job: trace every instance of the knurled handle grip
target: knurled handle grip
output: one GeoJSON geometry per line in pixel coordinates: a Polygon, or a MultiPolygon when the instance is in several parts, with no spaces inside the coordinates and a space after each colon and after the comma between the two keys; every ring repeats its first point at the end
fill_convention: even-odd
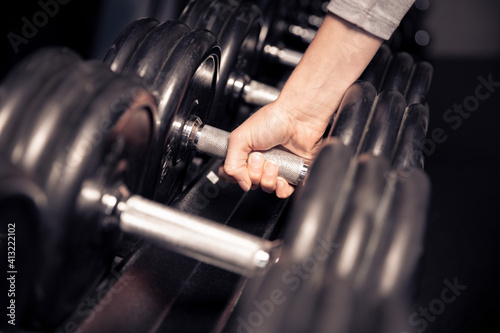
{"type": "MultiPolygon", "coordinates": [[[[261,152],[266,160],[272,160],[278,163],[279,169],[278,175],[288,181],[290,184],[295,185],[301,182],[306,176],[308,168],[307,162],[301,157],[278,148],[272,148],[272,149],[261,152]]],[[[197,151],[220,159],[225,159],[227,154],[229,138],[230,133],[226,131],[207,125],[203,125],[196,134],[194,145],[197,151]]]]}

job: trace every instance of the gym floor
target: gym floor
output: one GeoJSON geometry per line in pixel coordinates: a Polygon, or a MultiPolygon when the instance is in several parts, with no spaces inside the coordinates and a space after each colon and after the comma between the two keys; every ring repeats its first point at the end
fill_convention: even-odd
{"type": "MultiPolygon", "coordinates": [[[[431,4],[426,22],[431,39],[425,58],[434,65],[435,73],[429,96],[430,124],[426,146],[426,170],[432,182],[432,195],[421,267],[416,282],[416,296],[410,319],[417,332],[500,332],[500,324],[495,317],[500,310],[500,286],[497,266],[500,261],[500,211],[497,206],[500,183],[500,144],[500,131],[497,127],[500,122],[500,82],[500,55],[499,24],[500,4],[492,1],[445,0],[431,4]],[[463,106],[461,113],[447,110],[459,107],[463,106]]],[[[21,58],[35,49],[47,45],[63,45],[73,48],[85,58],[89,56],[99,2],[74,0],[60,6],[59,11],[25,43],[20,44],[16,53],[7,36],[11,32],[20,33],[24,17],[30,17],[40,9],[35,1],[23,3],[17,1],[14,8],[2,10],[0,23],[2,36],[0,60],[0,78],[21,58]]]]}

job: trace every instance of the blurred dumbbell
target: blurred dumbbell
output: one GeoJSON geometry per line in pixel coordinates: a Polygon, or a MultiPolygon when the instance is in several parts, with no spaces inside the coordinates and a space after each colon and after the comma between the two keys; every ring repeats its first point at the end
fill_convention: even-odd
{"type": "Polygon", "coordinates": [[[428,109],[424,104],[414,103],[408,106],[402,94],[396,90],[387,90],[378,94],[373,85],[366,81],[360,81],[353,84],[346,92],[336,115],[329,135],[337,138],[356,155],[367,153],[374,156],[380,156],[390,161],[396,170],[407,170],[414,167],[423,168],[422,148],[427,131],[428,117],[428,109]]]}
{"type": "Polygon", "coordinates": [[[392,53],[390,49],[387,45],[382,45],[360,77],[361,80],[370,82],[379,92],[387,90],[395,90],[401,93],[405,98],[408,105],[415,104],[425,104],[432,80],[433,72],[433,67],[429,62],[422,60],[416,60],[415,57],[407,52],[402,52],[392,53]]]}
{"type": "MultiPolygon", "coordinates": [[[[118,75],[109,70],[106,65],[95,61],[84,61],[68,50],[48,49],[28,57],[12,70],[0,87],[1,103],[0,154],[29,177],[35,180],[47,199],[37,207],[43,217],[36,225],[30,250],[38,253],[43,264],[36,268],[32,285],[22,286],[29,289],[29,325],[33,327],[51,327],[64,317],[95,284],[109,267],[115,247],[123,233],[136,235],[183,254],[238,273],[250,276],[264,272],[277,257],[279,242],[270,242],[198,217],[187,215],[134,194],[140,189],[147,173],[160,165],[151,165],[148,156],[156,148],[158,115],[155,97],[142,86],[142,80],[134,75],[118,75]]],[[[228,133],[203,124],[191,114],[182,115],[177,113],[168,126],[174,133],[168,132],[176,140],[173,149],[182,150],[194,149],[221,157],[226,153],[228,133]]],[[[308,172],[303,160],[281,150],[270,150],[271,158],[278,161],[284,177],[297,166],[297,182],[308,172]]],[[[180,76],[172,76],[168,80],[182,80],[180,76]]],[[[0,193],[4,191],[6,182],[2,181],[0,193]]],[[[30,224],[37,221],[23,221],[30,224]]]]}
{"type": "Polygon", "coordinates": [[[391,169],[391,163],[387,158],[364,153],[353,159],[351,150],[335,138],[331,143],[322,148],[311,170],[311,176],[295,197],[290,221],[283,237],[283,250],[280,260],[265,277],[249,282],[231,322],[229,332],[237,332],[251,329],[255,332],[389,332],[396,331],[408,318],[409,296],[408,292],[421,250],[426,210],[429,194],[428,178],[418,168],[403,178],[399,178],[399,171],[391,169]],[[324,175],[330,171],[331,177],[316,178],[316,175],[324,175]],[[270,310],[273,315],[266,315],[270,310]]]}

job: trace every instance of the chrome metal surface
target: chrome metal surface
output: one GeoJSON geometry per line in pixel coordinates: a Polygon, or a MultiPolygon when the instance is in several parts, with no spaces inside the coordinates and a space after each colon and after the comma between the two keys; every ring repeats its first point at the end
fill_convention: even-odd
{"type": "MultiPolygon", "coordinates": [[[[139,236],[157,245],[206,263],[240,274],[250,277],[261,275],[278,260],[281,246],[281,241],[268,241],[249,234],[197,216],[191,215],[143,198],[139,196],[132,196],[123,201],[117,203],[116,212],[120,219],[120,230],[139,236]]],[[[109,198],[105,201],[110,202],[109,198]]]]}

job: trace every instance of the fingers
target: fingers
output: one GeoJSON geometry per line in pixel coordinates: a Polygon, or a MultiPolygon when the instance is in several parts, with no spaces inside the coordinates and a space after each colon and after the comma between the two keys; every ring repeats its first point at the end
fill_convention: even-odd
{"type": "Polygon", "coordinates": [[[247,166],[252,185],[250,189],[258,189],[263,174],[265,159],[262,153],[254,152],[249,155],[248,162],[247,166]]]}
{"type": "Polygon", "coordinates": [[[280,177],[278,177],[276,187],[276,196],[279,198],[284,199],[288,197],[293,193],[295,188],[289,184],[286,180],[280,177]]]}
{"type": "MultiPolygon", "coordinates": [[[[276,192],[276,196],[283,199],[289,197],[294,191],[294,187],[289,184],[286,180],[278,176],[279,169],[278,164],[274,161],[266,161],[262,153],[254,152],[249,155],[246,168],[252,184],[250,189],[255,190],[260,186],[262,190],[268,193],[276,192]]],[[[235,179],[227,174],[225,171],[224,164],[219,169],[219,175],[222,180],[226,182],[237,183],[235,179]]]]}
{"type": "Polygon", "coordinates": [[[274,162],[266,162],[262,153],[252,153],[252,151],[259,151],[266,150],[281,144],[286,144],[294,134],[294,127],[290,125],[288,116],[282,111],[280,106],[275,103],[271,103],[256,112],[230,134],[229,139],[228,152],[223,167],[220,168],[219,173],[221,179],[234,183],[238,183],[241,188],[246,191],[260,187],[266,192],[275,192],[280,197],[288,197],[293,191],[293,187],[285,183],[278,183],[278,165],[274,162]]]}
{"type": "MultiPolygon", "coordinates": [[[[252,181],[254,185],[252,187],[253,189],[257,188],[260,182],[260,186],[264,192],[271,193],[276,192],[276,195],[280,198],[286,198],[292,194],[295,188],[289,184],[284,178],[278,176],[279,168],[278,164],[275,161],[269,160],[263,163],[263,167],[260,171],[261,177],[260,179],[254,178],[252,181]]],[[[263,154],[257,153],[252,153],[251,155],[257,154],[261,155],[263,154]]],[[[257,168],[256,164],[254,167],[257,168]]],[[[255,171],[255,176],[257,173],[255,171]]]]}
{"type": "Polygon", "coordinates": [[[264,168],[262,176],[260,183],[261,187],[264,192],[271,193],[275,191],[278,174],[278,164],[274,161],[269,160],[264,163],[264,168]]]}

